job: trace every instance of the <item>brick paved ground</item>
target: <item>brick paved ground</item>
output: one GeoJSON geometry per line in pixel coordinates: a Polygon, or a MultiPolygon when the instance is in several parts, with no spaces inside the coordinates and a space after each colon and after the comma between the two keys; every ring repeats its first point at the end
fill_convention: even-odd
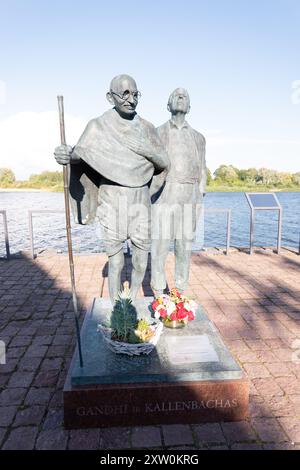
{"type": "MultiPolygon", "coordinates": [[[[300,343],[300,316],[300,256],[287,252],[280,256],[265,251],[250,256],[245,253],[235,252],[226,257],[222,254],[194,254],[192,260],[189,294],[195,295],[205,308],[208,315],[218,328],[229,348],[243,367],[251,381],[249,420],[237,423],[223,423],[196,425],[180,425],[64,431],[62,424],[62,388],[74,346],[74,325],[70,296],[69,275],[67,259],[64,255],[40,257],[34,261],[26,258],[0,262],[0,339],[7,344],[7,365],[0,365],[0,449],[88,449],[147,448],[191,449],[200,448],[227,449],[300,449],[300,343]]],[[[83,316],[93,296],[108,295],[106,259],[105,255],[76,256],[76,275],[83,316]]],[[[170,255],[167,266],[169,285],[173,286],[172,273],[174,256],[170,255]]],[[[149,271],[145,280],[146,294],[149,294],[149,271]]],[[[124,280],[130,270],[130,259],[127,260],[124,280]]]]}

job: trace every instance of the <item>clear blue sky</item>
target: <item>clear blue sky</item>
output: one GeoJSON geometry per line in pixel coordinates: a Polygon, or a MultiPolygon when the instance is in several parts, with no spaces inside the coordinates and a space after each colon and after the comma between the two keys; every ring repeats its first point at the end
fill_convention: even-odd
{"type": "MultiPolygon", "coordinates": [[[[168,96],[175,87],[182,86],[190,91],[192,108],[187,120],[207,137],[207,161],[212,170],[222,163],[232,163],[240,167],[260,166],[289,171],[300,171],[299,157],[300,145],[300,105],[291,104],[292,83],[300,78],[300,0],[210,0],[118,1],[56,1],[1,1],[0,27],[1,55],[0,80],[6,84],[6,99],[0,106],[0,139],[8,126],[15,126],[15,137],[18,142],[18,126],[23,120],[28,124],[28,113],[37,113],[37,120],[42,114],[56,111],[56,94],[64,94],[67,113],[78,120],[76,130],[69,130],[76,142],[78,128],[90,118],[103,113],[108,107],[105,96],[111,77],[120,73],[127,73],[135,77],[142,96],[138,110],[142,116],[158,125],[168,119],[166,104],[168,96]]],[[[15,166],[19,177],[26,176],[25,164],[20,167],[20,146],[11,151],[6,143],[6,155],[1,151],[0,166],[15,166]]],[[[52,141],[58,141],[58,135],[53,136],[43,145],[40,131],[37,139],[42,161],[35,168],[48,168],[52,155],[52,141]]],[[[28,137],[24,151],[25,158],[31,158],[29,167],[34,170],[37,147],[28,137]]],[[[30,114],[33,125],[35,115],[30,114]]]]}

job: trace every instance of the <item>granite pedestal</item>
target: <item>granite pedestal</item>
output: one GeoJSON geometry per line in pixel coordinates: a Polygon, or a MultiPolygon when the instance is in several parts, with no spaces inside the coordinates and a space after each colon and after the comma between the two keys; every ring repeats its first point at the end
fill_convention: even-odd
{"type": "MultiPolygon", "coordinates": [[[[149,355],[133,357],[115,354],[108,349],[101,334],[97,330],[97,325],[104,322],[111,311],[111,305],[109,299],[94,299],[91,310],[86,316],[81,332],[84,366],[80,368],[77,350],[75,351],[64,388],[64,422],[66,428],[107,427],[114,426],[189,423],[244,420],[247,416],[249,391],[248,382],[240,368],[224,344],[215,326],[210,322],[199,305],[195,319],[182,329],[170,329],[165,327],[157,346],[149,355]]],[[[145,298],[137,301],[137,308],[140,317],[151,318],[149,306],[152,298],[145,298]]]]}

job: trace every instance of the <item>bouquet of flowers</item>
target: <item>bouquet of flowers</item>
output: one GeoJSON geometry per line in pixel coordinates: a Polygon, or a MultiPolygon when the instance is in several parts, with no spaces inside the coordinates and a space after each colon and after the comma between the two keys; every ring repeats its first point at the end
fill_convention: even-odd
{"type": "Polygon", "coordinates": [[[157,298],[152,302],[151,306],[154,312],[154,316],[156,319],[160,319],[164,322],[165,326],[174,327],[172,328],[185,326],[188,322],[195,319],[195,314],[197,307],[197,303],[186,296],[180,294],[176,288],[172,288],[169,295],[163,295],[157,298]]]}

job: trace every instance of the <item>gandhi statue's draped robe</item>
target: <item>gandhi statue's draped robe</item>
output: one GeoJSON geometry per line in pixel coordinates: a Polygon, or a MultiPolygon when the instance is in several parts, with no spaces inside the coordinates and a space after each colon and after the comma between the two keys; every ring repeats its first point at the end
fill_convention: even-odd
{"type": "Polygon", "coordinates": [[[131,121],[121,118],[115,109],[110,109],[101,116],[90,121],[73,151],[81,158],[79,164],[71,165],[70,184],[70,196],[72,209],[76,223],[88,224],[94,221],[98,204],[98,190],[103,180],[112,182],[122,187],[137,188],[150,184],[153,175],[162,172],[168,165],[168,158],[159,138],[156,129],[152,124],[136,115],[131,121]]]}

